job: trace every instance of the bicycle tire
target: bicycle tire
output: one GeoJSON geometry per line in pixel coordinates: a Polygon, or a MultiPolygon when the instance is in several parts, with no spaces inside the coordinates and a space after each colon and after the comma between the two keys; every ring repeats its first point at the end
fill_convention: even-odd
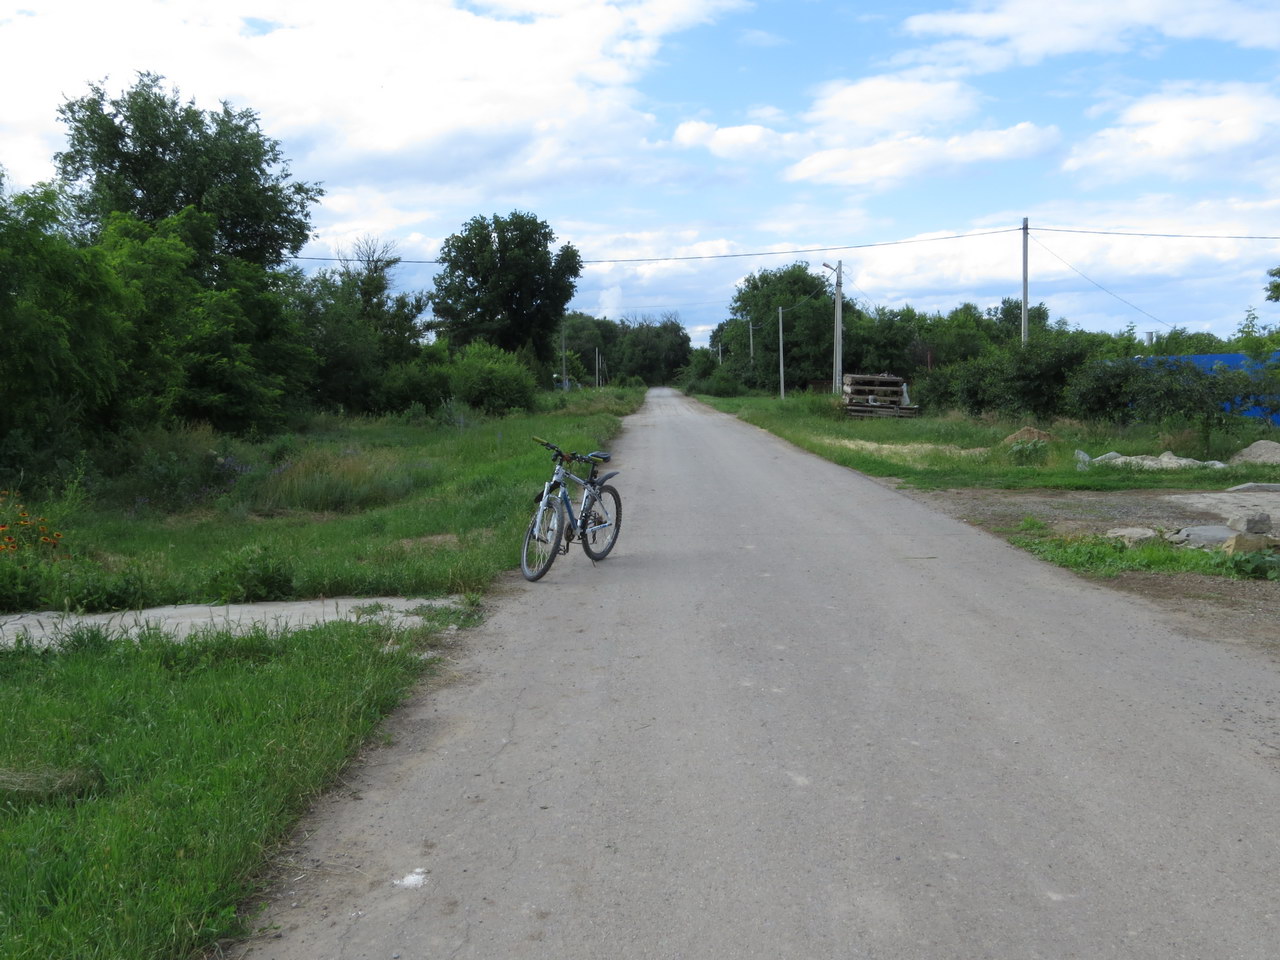
{"type": "Polygon", "coordinates": [[[565,525],[564,506],[557,495],[538,505],[526,531],[521,552],[521,569],[525,578],[531,582],[536,581],[546,574],[559,551],[565,525]]]}
{"type": "Polygon", "coordinates": [[[604,485],[592,494],[584,508],[585,517],[581,539],[584,552],[593,560],[602,560],[610,553],[616,543],[620,530],[622,518],[621,498],[617,490],[611,485],[604,485]]]}

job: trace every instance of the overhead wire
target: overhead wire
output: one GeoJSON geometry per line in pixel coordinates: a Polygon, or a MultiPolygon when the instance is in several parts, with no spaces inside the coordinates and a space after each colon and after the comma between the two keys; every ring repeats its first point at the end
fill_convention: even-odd
{"type": "Polygon", "coordinates": [[[1030,237],[1036,244],[1056,258],[1081,277],[1096,287],[1114,298],[1155,321],[1171,328],[1174,326],[1157,317],[1123,297],[1117,294],[1085,274],[1034,236],[1030,237]]]}
{"type": "MultiPolygon", "coordinates": [[[[730,253],[627,258],[600,258],[582,260],[584,265],[675,262],[733,259],[820,253],[968,239],[1021,231],[1020,226],[968,233],[832,246],[730,253]]],[[[1038,226],[1028,228],[1032,232],[1050,232],[1152,238],[1280,241],[1280,235],[1233,235],[1178,233],[1160,233],[1038,226]]],[[[292,256],[286,259],[298,261],[338,262],[349,261],[349,257],[292,256]]],[[[402,259],[399,263],[419,265],[441,265],[443,261],[436,259],[402,259]]]]}
{"type": "MultiPolygon", "coordinates": [[[[1010,227],[970,233],[831,246],[731,253],[627,258],[597,258],[582,260],[583,265],[596,265],[707,261],[796,255],[869,249],[923,243],[963,240],[1022,231],[1023,227],[1010,227]]],[[[1043,249],[1095,287],[1138,312],[1165,326],[1173,326],[1122,297],[1088,276],[1033,235],[1038,232],[1162,239],[1195,239],[1261,241],[1280,241],[1280,235],[1237,235],[1147,232],[1037,226],[1027,228],[1029,236],[1043,249]]],[[[350,261],[349,257],[293,256],[288,258],[295,261],[340,262],[350,261]]],[[[443,261],[436,259],[400,259],[398,263],[414,265],[441,265],[443,261]]],[[[654,305],[649,307],[636,307],[630,309],[675,309],[669,305],[654,305]]],[[[822,291],[784,308],[784,312],[795,308],[822,291]]],[[[867,301],[871,301],[870,296],[854,283],[867,301]]],[[[703,303],[723,303],[729,301],[717,300],[703,303]]],[[[683,304],[675,306],[692,306],[704,304],[683,304]]]]}
{"type": "MultiPolygon", "coordinates": [[[[973,233],[947,235],[935,237],[922,237],[835,246],[737,253],[583,260],[583,265],[674,262],[751,258],[756,257],[797,255],[801,254],[835,252],[839,251],[966,239],[1019,231],[1017,226],[973,233]]],[[[352,258],[334,257],[294,256],[289,258],[293,260],[341,262],[352,258]]],[[[400,264],[439,265],[444,262],[440,260],[399,259],[400,264]]]]}

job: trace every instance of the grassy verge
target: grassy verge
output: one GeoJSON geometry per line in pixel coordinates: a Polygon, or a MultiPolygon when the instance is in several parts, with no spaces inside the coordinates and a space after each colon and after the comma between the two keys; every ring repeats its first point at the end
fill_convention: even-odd
{"type": "MultiPolygon", "coordinates": [[[[6,718],[0,740],[0,958],[175,958],[239,931],[235,909],[250,888],[265,849],[278,839],[310,798],[331,779],[386,712],[430,665],[431,628],[397,629],[371,622],[343,622],[287,633],[260,629],[243,636],[215,632],[177,643],[156,632],[131,639],[91,628],[68,633],[56,649],[24,647],[0,651],[0,708],[6,718]]],[[[459,609],[454,618],[463,622],[473,614],[459,609]]]]}
{"type": "MultiPolygon", "coordinates": [[[[1138,489],[1219,489],[1245,482],[1280,482],[1280,466],[1252,465],[1215,469],[1156,471],[1096,466],[1084,471],[1077,469],[1076,449],[1097,456],[1113,450],[1124,455],[1158,454],[1169,448],[1181,456],[1203,457],[1188,451],[1198,441],[1193,431],[1172,431],[1140,426],[1123,428],[1067,422],[1055,423],[1047,428],[1054,440],[1005,445],[1001,441],[1028,423],[1017,421],[986,421],[957,417],[906,419],[852,420],[837,412],[830,396],[800,394],[783,400],[761,397],[699,399],[773,433],[824,458],[874,476],[897,478],[909,485],[924,489],[979,487],[1096,490],[1138,489]]],[[[1241,422],[1236,433],[1215,438],[1215,456],[1222,459],[1267,434],[1265,425],[1241,422]]]]}
{"type": "Polygon", "coordinates": [[[90,612],[137,608],[165,603],[276,600],[347,595],[429,596],[483,590],[495,575],[516,565],[520,535],[536,490],[548,474],[547,455],[528,438],[535,433],[582,452],[607,445],[620,427],[620,418],[642,403],[643,390],[601,390],[550,398],[541,412],[492,420],[458,418],[451,422],[320,418],[308,433],[256,444],[230,441],[196,430],[154,438],[132,472],[106,481],[70,477],[62,490],[36,502],[9,501],[42,525],[57,544],[31,543],[30,549],[0,552],[0,612],[46,609],[90,612]]]}

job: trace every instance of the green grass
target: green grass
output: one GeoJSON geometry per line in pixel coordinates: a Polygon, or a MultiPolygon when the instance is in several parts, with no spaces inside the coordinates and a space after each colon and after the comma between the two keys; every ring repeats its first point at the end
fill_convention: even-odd
{"type": "Polygon", "coordinates": [[[543,412],[494,420],[466,417],[459,423],[318,419],[309,433],[258,444],[227,442],[199,430],[164,438],[163,453],[141,463],[138,472],[99,482],[95,497],[86,497],[81,486],[30,506],[61,532],[58,562],[26,562],[24,553],[0,555],[0,612],[46,609],[92,612],[174,603],[380,595],[430,596],[484,590],[496,575],[517,565],[520,538],[535,493],[550,472],[547,453],[528,439],[535,433],[582,452],[606,446],[620,428],[620,418],[640,405],[643,390],[606,390],[548,397],[543,412]]]}
{"type": "MultiPolygon", "coordinates": [[[[1055,439],[1043,444],[1003,445],[1001,441],[1031,421],[987,421],[961,417],[855,420],[842,416],[827,395],[798,394],[783,400],[765,397],[699,398],[721,410],[756,425],[822,457],[872,476],[892,477],[920,489],[980,487],[1083,490],[1156,489],[1221,489],[1244,482],[1280,482],[1280,465],[1260,465],[1168,471],[1152,471],[1096,465],[1087,470],[1077,470],[1076,449],[1096,456],[1114,450],[1124,455],[1158,454],[1169,448],[1181,456],[1192,456],[1187,447],[1197,442],[1193,431],[1171,431],[1139,426],[1124,428],[1061,422],[1046,427],[1055,439]]],[[[1241,419],[1233,434],[1215,437],[1216,455],[1224,459],[1255,440],[1268,437],[1265,425],[1241,419]]]]}
{"type": "Polygon", "coordinates": [[[1179,548],[1159,540],[1131,547],[1116,539],[1097,536],[1087,537],[1058,537],[1038,535],[1017,535],[1010,538],[1010,542],[1045,560],[1080,573],[1106,578],[1130,571],[1165,573],[1194,573],[1231,576],[1238,575],[1234,558],[1222,552],[1179,548]]]}
{"type": "Polygon", "coordinates": [[[608,390],[543,397],[538,413],[490,421],[456,409],[445,422],[318,418],[306,433],[258,443],[225,440],[199,428],[151,438],[132,472],[96,475],[84,458],[55,489],[28,501],[12,491],[0,496],[0,524],[32,520],[0,558],[0,611],[128,609],[165,602],[462,593],[472,602],[461,609],[422,605],[419,629],[392,628],[366,619],[291,632],[257,629],[244,636],[212,632],[179,643],[153,629],[131,638],[96,628],[73,629],[54,648],[0,647],[0,960],[58,957],[167,960],[207,950],[218,939],[243,933],[236,909],[257,886],[265,856],[431,664],[431,648],[439,631],[476,622],[476,601],[497,574],[516,566],[521,532],[551,466],[546,452],[528,439],[536,433],[580,452],[607,446],[644,392],[608,390]]]}
{"type": "Polygon", "coordinates": [[[133,640],[92,627],[67,634],[55,650],[27,646],[0,652],[0,813],[0,958],[176,958],[240,931],[236,907],[250,893],[265,850],[280,838],[310,798],[334,776],[382,717],[427,668],[431,629],[397,629],[366,621],[336,623],[288,633],[260,628],[244,636],[214,632],[179,643],[153,631],[133,640]]]}

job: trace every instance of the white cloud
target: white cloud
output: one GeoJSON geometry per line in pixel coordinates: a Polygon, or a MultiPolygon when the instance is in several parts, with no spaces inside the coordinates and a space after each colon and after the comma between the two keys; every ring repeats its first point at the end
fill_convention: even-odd
{"type": "Polygon", "coordinates": [[[1099,131],[1074,148],[1064,164],[1065,170],[1086,172],[1097,178],[1114,179],[1157,174],[1179,178],[1218,174],[1224,160],[1234,165],[1236,174],[1246,173],[1251,158],[1261,159],[1266,168],[1280,143],[1280,98],[1260,85],[1231,84],[1174,88],[1135,101],[1121,111],[1117,125],[1099,131]]]}
{"type": "MultiPolygon", "coordinates": [[[[340,161],[449,147],[460,136],[473,145],[489,139],[500,167],[528,178],[527,164],[554,166],[568,156],[599,156],[617,149],[605,139],[625,131],[630,142],[641,138],[653,121],[638,107],[631,87],[669,35],[739,6],[739,0],[496,0],[484,9],[511,19],[495,19],[455,0],[429,0],[408,4],[385,0],[366,0],[354,16],[349,5],[330,0],[301,4],[288,0],[234,0],[216,6],[194,0],[119,0],[111,5],[86,0],[58,5],[32,5],[32,14],[0,13],[0,88],[8,92],[0,132],[6,150],[0,161],[24,181],[50,175],[49,153],[34,153],[58,133],[55,110],[65,99],[85,93],[87,81],[105,78],[111,94],[130,86],[138,69],[158,72],[205,109],[224,99],[259,112],[270,135],[294,144],[309,143],[327,168],[340,161]]],[[[502,171],[489,168],[485,173],[491,183],[502,171]]]]}
{"type": "Polygon", "coordinates": [[[812,107],[805,116],[819,135],[837,144],[863,141],[872,135],[895,134],[911,134],[942,125],[951,126],[970,116],[978,109],[979,97],[973,88],[954,80],[932,81],[892,75],[879,75],[852,82],[843,81],[826,85],[820,89],[812,107]]]}
{"type": "Polygon", "coordinates": [[[1013,63],[1035,63],[1052,56],[1078,52],[1121,52],[1163,38],[1182,40],[1216,40],[1249,48],[1280,49],[1280,21],[1273,0],[1073,0],[1047,8],[1041,0],[1000,0],[996,2],[972,3],[963,9],[913,15],[904,20],[905,29],[917,35],[949,38],[930,49],[912,53],[912,60],[946,64],[966,64],[978,70],[998,69],[1013,63]]]}
{"type": "Polygon", "coordinates": [[[867,146],[837,148],[819,151],[803,159],[787,171],[787,179],[848,186],[885,184],[929,171],[973,163],[1002,161],[1030,156],[1048,149],[1058,141],[1059,133],[1055,127],[1040,127],[1027,121],[1005,129],[973,131],[944,139],[919,136],[907,136],[884,140],[867,146]]]}
{"type": "Polygon", "coordinates": [[[688,121],[678,125],[672,141],[680,147],[704,147],[715,156],[727,159],[776,158],[780,152],[785,153],[795,141],[794,135],[780,133],[770,128],[757,124],[721,127],[702,121],[688,121]]]}

